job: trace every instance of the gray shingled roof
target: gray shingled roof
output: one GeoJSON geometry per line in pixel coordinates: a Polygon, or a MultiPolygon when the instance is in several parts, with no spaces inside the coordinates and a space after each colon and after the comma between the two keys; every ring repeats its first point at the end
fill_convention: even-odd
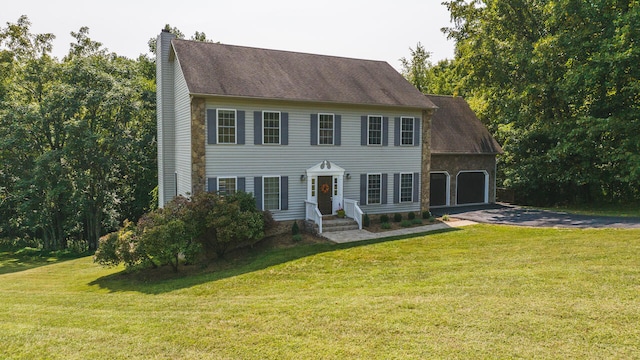
{"type": "Polygon", "coordinates": [[[501,147],[477,117],[463,98],[459,97],[432,95],[426,95],[438,108],[435,112],[432,118],[431,143],[431,150],[432,154],[499,154],[503,152],[501,147]]]}
{"type": "Polygon", "coordinates": [[[201,95],[213,95],[351,104],[399,106],[417,108],[434,108],[433,104],[386,62],[253,48],[184,40],[174,39],[172,45],[185,77],[190,93],[201,95]]]}

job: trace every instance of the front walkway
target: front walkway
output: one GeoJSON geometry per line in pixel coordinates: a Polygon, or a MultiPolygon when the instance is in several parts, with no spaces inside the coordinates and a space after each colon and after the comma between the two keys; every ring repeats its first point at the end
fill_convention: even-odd
{"type": "Polygon", "coordinates": [[[446,229],[455,228],[476,224],[476,222],[465,220],[454,220],[456,221],[443,222],[435,224],[387,231],[374,233],[366,230],[352,230],[336,232],[326,232],[322,234],[322,236],[336,243],[343,243],[352,242],[397,236],[414,234],[446,229]]]}

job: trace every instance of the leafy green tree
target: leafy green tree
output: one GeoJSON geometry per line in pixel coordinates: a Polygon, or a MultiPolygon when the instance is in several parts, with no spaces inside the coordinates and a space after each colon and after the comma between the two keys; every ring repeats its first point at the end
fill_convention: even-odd
{"type": "Polygon", "coordinates": [[[505,152],[501,165],[504,184],[515,189],[528,202],[535,203],[613,201],[629,201],[640,200],[639,122],[640,114],[638,107],[640,70],[636,65],[640,60],[637,22],[640,18],[640,4],[633,1],[598,0],[587,2],[572,0],[548,2],[532,0],[504,1],[491,0],[445,1],[455,26],[444,30],[456,43],[455,68],[460,80],[460,90],[503,145],[505,152]]]}
{"type": "Polygon", "coordinates": [[[98,43],[89,38],[87,27],[71,34],[77,39],[62,62],[50,56],[52,34],[34,35],[29,31],[30,23],[26,17],[21,17],[18,22],[0,30],[0,44],[6,48],[2,51],[0,71],[7,75],[0,84],[0,162],[2,170],[0,174],[0,214],[4,215],[0,221],[0,230],[5,234],[41,239],[45,249],[67,249],[69,239],[81,248],[95,249],[101,235],[117,226],[124,216],[136,218],[147,210],[155,180],[155,91],[154,74],[148,61],[129,60],[110,53],[98,43]]]}
{"type": "Polygon", "coordinates": [[[429,70],[432,65],[429,59],[432,53],[428,53],[419,41],[415,49],[410,48],[411,58],[409,59],[403,57],[400,59],[402,67],[402,75],[419,90],[424,93],[429,93],[428,88],[432,81],[429,70]]]}

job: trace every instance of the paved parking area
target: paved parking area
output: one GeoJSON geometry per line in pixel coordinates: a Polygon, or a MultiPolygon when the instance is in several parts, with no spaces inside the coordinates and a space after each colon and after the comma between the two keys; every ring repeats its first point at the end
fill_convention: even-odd
{"type": "Polygon", "coordinates": [[[445,208],[432,210],[433,216],[441,216],[447,214],[453,217],[460,219],[483,223],[503,224],[538,227],[583,228],[640,228],[640,218],[620,217],[591,216],[544,210],[534,209],[502,204],[492,204],[490,205],[445,208]]]}

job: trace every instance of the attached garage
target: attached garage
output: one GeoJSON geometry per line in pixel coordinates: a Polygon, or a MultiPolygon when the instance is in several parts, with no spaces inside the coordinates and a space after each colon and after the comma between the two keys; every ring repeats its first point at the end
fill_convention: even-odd
{"type": "Polygon", "coordinates": [[[438,108],[432,116],[431,138],[430,191],[430,207],[461,206],[465,205],[490,203],[495,202],[496,176],[496,155],[503,153],[500,146],[471,109],[463,98],[448,96],[426,95],[438,108]]]}
{"type": "Polygon", "coordinates": [[[430,206],[434,207],[449,206],[449,177],[448,173],[444,172],[431,172],[430,177],[430,206]]]}
{"type": "Polygon", "coordinates": [[[458,205],[488,203],[488,174],[484,171],[463,171],[458,174],[456,183],[457,185],[457,190],[456,197],[458,205]]]}

